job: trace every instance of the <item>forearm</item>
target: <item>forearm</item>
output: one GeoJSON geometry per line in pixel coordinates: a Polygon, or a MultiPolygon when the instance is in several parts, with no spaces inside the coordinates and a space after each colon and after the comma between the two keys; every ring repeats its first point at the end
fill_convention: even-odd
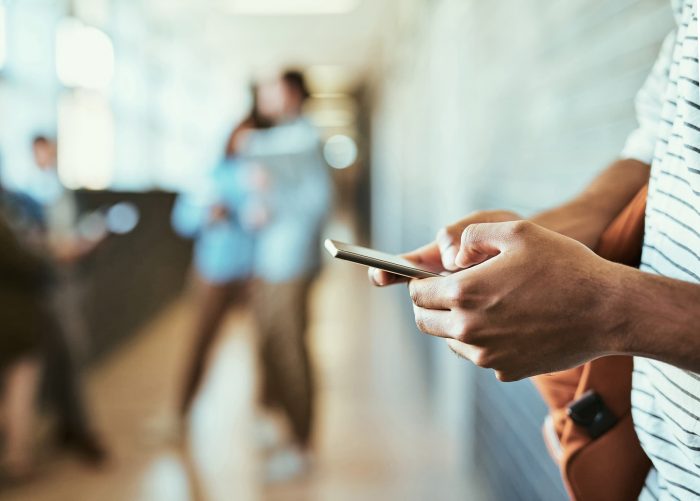
{"type": "Polygon", "coordinates": [[[592,248],[596,245],[601,234],[608,225],[622,210],[649,179],[649,166],[639,161],[624,158],[613,163],[595,179],[581,194],[571,201],[559,207],[546,211],[535,216],[530,220],[542,226],[575,239],[592,248]]]}
{"type": "Polygon", "coordinates": [[[636,269],[616,264],[617,272],[611,275],[614,284],[609,302],[606,323],[610,328],[608,341],[611,352],[642,356],[655,359],[689,371],[700,373],[700,290],[700,285],[642,272],[636,269]]]}

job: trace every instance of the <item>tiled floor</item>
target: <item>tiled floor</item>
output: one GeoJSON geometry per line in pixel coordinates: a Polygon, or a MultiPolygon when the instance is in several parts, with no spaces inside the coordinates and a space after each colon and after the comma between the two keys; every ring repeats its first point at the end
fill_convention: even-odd
{"type": "Polygon", "coordinates": [[[251,348],[252,330],[246,311],[231,313],[211,363],[208,379],[196,405],[185,446],[181,447],[173,414],[184,357],[190,345],[187,332],[191,311],[186,298],[171,307],[89,374],[88,389],[96,418],[113,452],[110,464],[102,470],[92,470],[64,455],[43,462],[38,478],[27,485],[3,490],[0,500],[160,500],[175,501],[191,499],[224,500],[425,500],[478,499],[453,459],[448,440],[428,418],[425,388],[413,342],[405,337],[415,334],[397,331],[391,319],[395,306],[385,291],[372,290],[366,283],[364,269],[344,263],[331,263],[326,269],[314,291],[312,340],[320,387],[315,470],[306,478],[283,485],[265,486],[259,482],[259,459],[253,448],[253,408],[255,381],[255,363],[251,348]]]}

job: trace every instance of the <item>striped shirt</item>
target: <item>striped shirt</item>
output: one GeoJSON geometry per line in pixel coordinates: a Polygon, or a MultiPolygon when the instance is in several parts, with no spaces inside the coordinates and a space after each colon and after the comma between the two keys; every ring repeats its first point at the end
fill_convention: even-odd
{"type": "MultiPolygon", "coordinates": [[[[640,160],[652,166],[646,213],[646,225],[641,270],[689,282],[700,282],[700,99],[698,63],[698,24],[695,0],[671,0],[677,27],[666,39],[652,71],[637,97],[636,105],[639,127],[628,138],[622,156],[640,160]]],[[[649,359],[637,357],[634,364],[632,399],[633,417],[639,440],[654,465],[639,497],[643,500],[700,500],[700,375],[649,359]]]]}

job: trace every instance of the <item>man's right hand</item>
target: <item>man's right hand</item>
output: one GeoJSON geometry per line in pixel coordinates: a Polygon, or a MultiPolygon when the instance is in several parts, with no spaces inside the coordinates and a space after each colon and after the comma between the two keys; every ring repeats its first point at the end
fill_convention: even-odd
{"type": "MultiPolygon", "coordinates": [[[[437,232],[435,241],[404,255],[400,256],[414,263],[419,267],[436,273],[451,272],[460,269],[455,263],[455,259],[459,250],[463,231],[470,225],[476,223],[487,223],[513,221],[523,219],[520,215],[510,211],[500,210],[490,210],[488,211],[477,211],[465,217],[450,225],[444,227],[437,232]]],[[[405,282],[409,279],[375,268],[369,268],[368,273],[370,282],[377,286],[385,286],[405,282]]]]}

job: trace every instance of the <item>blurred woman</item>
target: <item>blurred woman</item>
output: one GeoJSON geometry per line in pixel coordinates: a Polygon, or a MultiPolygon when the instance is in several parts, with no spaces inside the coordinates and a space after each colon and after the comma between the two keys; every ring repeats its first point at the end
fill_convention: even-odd
{"type": "Polygon", "coordinates": [[[204,186],[192,193],[179,196],[175,205],[172,217],[173,226],[180,235],[195,239],[194,256],[194,266],[196,277],[196,319],[194,329],[195,344],[186,373],[179,409],[182,417],[188,413],[202,380],[209,351],[230,304],[241,300],[245,293],[245,285],[251,274],[253,255],[253,241],[249,229],[261,223],[265,216],[253,207],[241,210],[249,201],[252,205],[254,197],[250,197],[251,189],[258,191],[264,188],[265,178],[262,172],[243,164],[237,153],[243,136],[248,132],[269,125],[259,116],[255,103],[252,111],[231,133],[226,144],[223,159],[209,175],[204,186]]]}

